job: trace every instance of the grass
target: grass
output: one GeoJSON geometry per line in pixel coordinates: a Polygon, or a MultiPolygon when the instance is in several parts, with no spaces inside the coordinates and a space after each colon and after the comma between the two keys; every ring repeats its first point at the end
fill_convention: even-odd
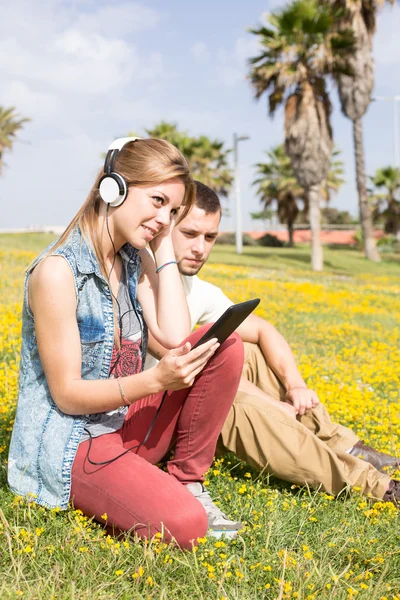
{"type": "MultiPolygon", "coordinates": [[[[327,599],[400,600],[400,514],[391,504],[371,503],[355,493],[335,499],[323,493],[299,488],[259,474],[230,456],[217,460],[207,475],[209,489],[228,513],[241,519],[246,526],[239,537],[231,542],[202,539],[194,552],[183,552],[165,545],[158,537],[146,544],[133,538],[115,539],[107,536],[102,528],[77,511],[47,510],[14,497],[6,487],[6,459],[17,394],[18,359],[23,269],[53,236],[28,234],[0,237],[0,599],[7,599],[182,599],[291,599],[314,600],[327,599]]],[[[204,277],[222,287],[235,302],[259,295],[262,301],[257,313],[273,322],[291,343],[303,374],[337,420],[355,429],[363,439],[382,450],[400,453],[400,306],[400,257],[388,257],[379,265],[367,263],[357,251],[325,249],[326,269],[322,275],[309,272],[309,249],[245,248],[243,256],[234,255],[232,248],[218,246],[204,270],[204,277]]]]}
{"type": "MultiPolygon", "coordinates": [[[[232,265],[254,267],[281,272],[285,272],[295,268],[298,276],[298,270],[307,272],[307,276],[310,277],[310,249],[308,245],[301,244],[294,248],[253,247],[245,246],[242,255],[237,255],[234,246],[226,245],[216,245],[209,260],[210,264],[217,264],[221,263],[232,265]]],[[[382,263],[378,264],[365,260],[361,252],[351,248],[336,248],[324,247],[324,272],[332,274],[353,276],[355,274],[400,275],[400,254],[382,254],[382,263]]]]}

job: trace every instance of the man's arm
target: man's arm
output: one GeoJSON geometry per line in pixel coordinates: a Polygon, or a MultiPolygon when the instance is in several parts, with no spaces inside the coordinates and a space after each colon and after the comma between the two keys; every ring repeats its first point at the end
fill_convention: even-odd
{"type": "MultiPolygon", "coordinates": [[[[274,406],[278,405],[285,413],[294,418],[295,418],[297,411],[290,403],[278,402],[266,394],[254,384],[243,377],[241,377],[238,390],[250,395],[258,396],[264,400],[267,404],[273,402],[274,406]]],[[[148,349],[151,355],[159,361],[167,351],[162,345],[157,342],[149,331],[148,345],[148,349]]]]}
{"type": "Polygon", "coordinates": [[[260,347],[266,361],[277,376],[287,391],[286,399],[293,404],[298,414],[304,414],[306,410],[316,406],[319,402],[317,395],[313,391],[308,389],[299,371],[293,354],[288,344],[283,336],[278,332],[274,326],[265,320],[255,315],[251,315],[238,327],[237,331],[244,342],[248,342],[256,344],[260,347]]]}
{"type": "Polygon", "coordinates": [[[293,405],[285,402],[278,402],[267,394],[257,386],[243,377],[241,377],[238,390],[245,393],[250,395],[259,397],[267,403],[265,404],[271,404],[275,407],[279,407],[285,413],[294,418],[296,417],[297,412],[293,405]]]}
{"type": "MultiPolygon", "coordinates": [[[[255,315],[251,315],[236,329],[243,341],[258,344],[267,362],[284,386],[287,392],[287,401],[293,404],[298,414],[304,414],[306,410],[311,408],[319,403],[318,397],[313,391],[308,389],[298,369],[292,352],[287,342],[274,326],[265,320],[255,315]]],[[[198,325],[202,325],[215,322],[233,302],[217,286],[196,277],[193,280],[193,286],[190,301],[188,297],[189,312],[194,312],[198,325]]],[[[167,351],[149,335],[149,352],[156,358],[160,358],[167,351]]]]}

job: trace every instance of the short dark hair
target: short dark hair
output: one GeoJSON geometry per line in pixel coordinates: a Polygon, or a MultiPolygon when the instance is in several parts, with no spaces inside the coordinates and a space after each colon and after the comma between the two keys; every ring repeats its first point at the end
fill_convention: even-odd
{"type": "Polygon", "coordinates": [[[221,204],[219,199],[217,195],[211,188],[204,184],[196,180],[195,179],[196,195],[194,204],[199,208],[203,210],[207,213],[213,213],[221,212],[221,204]]]}

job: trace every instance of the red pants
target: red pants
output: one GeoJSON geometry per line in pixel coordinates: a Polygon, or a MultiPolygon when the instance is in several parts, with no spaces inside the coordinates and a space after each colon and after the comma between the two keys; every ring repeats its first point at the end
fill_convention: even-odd
{"type": "MultiPolygon", "coordinates": [[[[132,530],[141,536],[148,537],[162,531],[164,541],[169,541],[173,537],[181,547],[190,548],[192,541],[204,536],[207,530],[207,516],[201,504],[182,484],[203,480],[203,476],[212,463],[218,437],[234,399],[240,380],[243,363],[243,346],[238,334],[233,334],[218,350],[197,377],[192,387],[168,393],[146,444],[105,466],[93,466],[87,460],[89,440],[80,444],[73,464],[71,498],[75,507],[103,522],[102,515],[107,513],[107,525],[123,531],[132,530]],[[167,465],[168,473],[155,466],[166,454],[174,445],[174,457],[167,465]]],[[[129,408],[123,427],[117,431],[94,439],[90,453],[91,460],[99,462],[111,459],[127,449],[143,441],[163,396],[162,392],[134,402],[129,408]]],[[[204,326],[187,338],[193,345],[209,326],[204,326]]]]}

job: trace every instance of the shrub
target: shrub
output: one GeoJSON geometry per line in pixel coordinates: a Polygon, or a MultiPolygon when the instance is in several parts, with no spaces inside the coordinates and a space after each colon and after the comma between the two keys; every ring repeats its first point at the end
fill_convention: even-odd
{"type": "Polygon", "coordinates": [[[392,253],[396,253],[400,252],[400,240],[395,237],[397,236],[391,235],[386,235],[377,240],[377,245],[380,251],[384,253],[387,252],[392,253]]]}
{"type": "Polygon", "coordinates": [[[283,247],[286,245],[277,237],[269,233],[266,233],[266,234],[257,240],[258,244],[259,245],[269,247],[283,247]]]}
{"type": "MultiPolygon", "coordinates": [[[[236,241],[235,234],[234,232],[224,232],[219,234],[216,240],[217,245],[218,244],[231,245],[235,245],[236,241]]],[[[245,246],[257,246],[258,242],[252,238],[252,237],[245,233],[242,237],[244,247],[245,246]]]]}

